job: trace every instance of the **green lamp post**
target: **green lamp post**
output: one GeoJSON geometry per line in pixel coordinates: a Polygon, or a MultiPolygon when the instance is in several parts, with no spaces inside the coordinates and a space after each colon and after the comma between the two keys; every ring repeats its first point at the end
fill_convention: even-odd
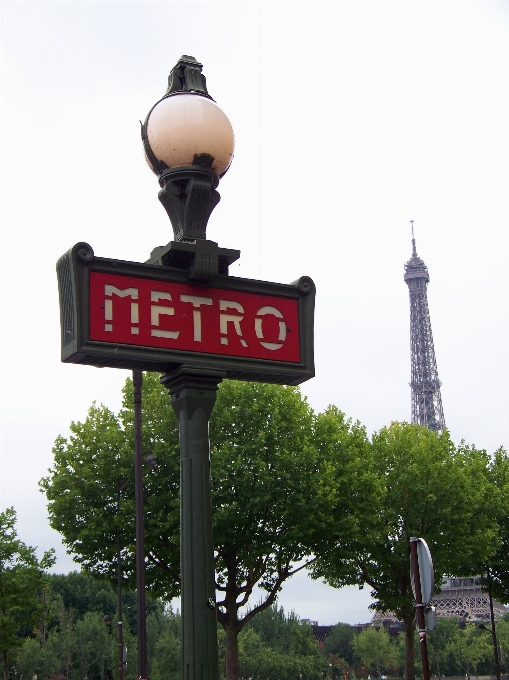
{"type": "Polygon", "coordinates": [[[208,219],[220,199],[216,187],[232,161],[235,141],[229,120],[208,94],[201,64],[189,56],[183,56],[172,70],[167,91],[149,111],[141,130],[145,158],[160,183],[159,197],[172,223],[174,239],[154,249],[148,262],[143,263],[98,257],[88,243],[79,242],[57,260],[60,301],[61,353],[62,362],[133,369],[135,417],[135,471],[137,527],[138,665],[140,678],[147,678],[144,619],[144,573],[141,435],[141,387],[143,370],[160,371],[179,422],[181,470],[181,584],[183,633],[182,680],[218,680],[218,663],[208,424],[220,381],[225,378],[296,385],[315,376],[313,346],[315,285],[306,275],[288,285],[227,276],[229,265],[240,257],[240,251],[221,247],[206,236],[208,219]]]}
{"type": "MultiPolygon", "coordinates": [[[[229,120],[208,94],[201,66],[193,57],[183,56],[171,72],[167,92],[150,111],[142,127],[142,137],[147,164],[158,175],[160,187],[159,198],[171,219],[175,240],[154,250],[149,263],[185,270],[189,279],[207,284],[228,272],[228,265],[239,257],[239,251],[219,248],[218,244],[206,238],[207,222],[212,211],[220,200],[216,187],[232,161],[234,149],[234,136],[229,120]]],[[[217,680],[218,664],[211,492],[208,421],[215,402],[217,387],[226,374],[217,370],[197,369],[183,365],[161,377],[162,383],[169,389],[172,406],[178,418],[181,456],[181,528],[182,677],[188,680],[217,680]]],[[[196,297],[192,303],[197,312],[205,298],[196,297]]]]}

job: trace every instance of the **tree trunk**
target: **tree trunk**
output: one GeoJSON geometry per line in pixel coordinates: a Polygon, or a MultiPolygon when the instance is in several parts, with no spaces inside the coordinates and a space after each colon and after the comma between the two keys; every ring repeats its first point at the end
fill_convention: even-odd
{"type": "Polygon", "coordinates": [[[235,621],[227,623],[225,627],[226,639],[226,680],[239,680],[239,666],[238,643],[238,635],[239,631],[235,621]]]}
{"type": "Polygon", "coordinates": [[[4,680],[8,680],[9,675],[8,666],[8,654],[6,649],[4,649],[3,652],[3,656],[4,676],[4,680]]]}
{"type": "Polygon", "coordinates": [[[405,633],[405,680],[415,680],[415,665],[414,642],[414,616],[413,615],[404,617],[405,633]]]}

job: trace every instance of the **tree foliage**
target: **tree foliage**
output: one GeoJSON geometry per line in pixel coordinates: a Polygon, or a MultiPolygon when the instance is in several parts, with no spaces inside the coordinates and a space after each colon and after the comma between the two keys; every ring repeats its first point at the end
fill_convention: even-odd
{"type": "MultiPolygon", "coordinates": [[[[104,406],[92,405],[84,422],[71,422],[69,440],[59,435],[53,449],[54,463],[49,475],[41,481],[41,488],[47,494],[50,525],[63,535],[65,543],[76,562],[92,573],[107,577],[115,583],[117,530],[121,537],[124,582],[133,588],[135,584],[135,554],[134,443],[132,403],[132,384],[130,380],[124,389],[124,407],[117,416],[104,406]],[[126,484],[121,494],[117,510],[118,489],[126,484]]],[[[162,395],[150,389],[151,381],[145,380],[143,449],[157,456],[158,463],[157,474],[145,473],[144,483],[146,582],[155,595],[170,599],[178,594],[179,568],[179,471],[177,422],[170,405],[162,400],[162,395]]]]}
{"type": "MultiPolygon", "coordinates": [[[[278,680],[288,678],[302,678],[302,680],[321,680],[324,666],[324,661],[312,636],[312,630],[310,626],[302,623],[293,612],[288,615],[276,603],[261,612],[246,625],[239,637],[239,677],[254,680],[278,680]]],[[[224,646],[225,637],[222,637],[222,646],[224,646]]]]}
{"type": "MultiPolygon", "coordinates": [[[[381,638],[386,634],[371,628],[360,634],[354,626],[339,623],[326,640],[323,649],[319,650],[312,636],[312,627],[302,623],[294,613],[286,614],[277,603],[261,612],[247,623],[239,635],[239,677],[260,680],[294,679],[313,680],[330,676],[334,679],[346,677],[367,678],[379,666],[380,672],[385,667],[389,676],[400,677],[404,670],[405,635],[389,638],[389,649],[381,638]],[[371,635],[374,639],[367,645],[363,644],[371,635]]],[[[32,680],[33,676],[46,678],[60,673],[71,680],[110,680],[117,677],[117,648],[116,619],[111,626],[105,626],[100,603],[108,607],[117,600],[115,589],[106,582],[100,582],[83,572],[49,577],[47,596],[48,624],[37,628],[18,639],[19,650],[10,677],[20,680],[32,680]],[[72,593],[75,587],[77,598],[72,593]]],[[[489,632],[477,630],[471,625],[460,627],[457,619],[439,618],[436,630],[427,635],[432,671],[443,677],[464,674],[468,662],[470,670],[485,675],[493,673],[493,654],[489,632]]],[[[158,601],[153,601],[147,619],[147,652],[150,680],[180,680],[181,628],[180,615],[158,601]]],[[[129,608],[124,615],[124,640],[128,650],[125,680],[137,680],[136,637],[132,630],[133,613],[129,608]]],[[[509,614],[497,623],[497,635],[502,651],[503,667],[509,655],[509,614]]],[[[221,679],[225,680],[226,638],[224,630],[218,627],[221,679]]],[[[124,598],[129,602],[134,596],[133,591],[124,591],[124,598]]],[[[421,671],[418,659],[415,666],[418,676],[421,671]]],[[[417,633],[414,644],[419,645],[417,633]]]]}
{"type": "Polygon", "coordinates": [[[155,611],[147,617],[147,655],[149,666],[149,679],[154,680],[180,680],[181,676],[181,622],[179,613],[175,614],[170,607],[162,611],[155,611]]]}
{"type": "Polygon", "coordinates": [[[447,675],[453,674],[454,661],[449,643],[459,630],[458,619],[453,617],[438,617],[435,630],[427,634],[427,644],[430,667],[431,671],[439,677],[447,675]]]}
{"type": "MultiPolygon", "coordinates": [[[[220,386],[210,423],[214,542],[216,554],[217,591],[222,595],[218,602],[218,619],[226,632],[230,678],[237,678],[237,636],[247,622],[273,603],[284,581],[315,558],[320,546],[328,540],[330,498],[336,494],[337,469],[316,446],[321,426],[297,387],[224,381],[220,386]],[[245,613],[240,611],[248,602],[256,585],[266,593],[264,599],[245,613]]],[[[92,406],[84,423],[72,423],[69,440],[59,436],[54,447],[55,463],[41,485],[47,496],[51,526],[61,532],[70,552],[77,554],[77,561],[91,572],[114,580],[116,565],[116,531],[120,530],[123,549],[122,556],[125,581],[132,585],[135,565],[134,486],[128,483],[120,497],[120,512],[117,512],[117,490],[132,476],[133,458],[132,382],[125,382],[123,406],[118,416],[103,406],[92,406]]],[[[154,594],[168,599],[179,593],[179,458],[177,423],[167,394],[155,374],[145,374],[143,386],[143,448],[157,457],[158,469],[145,475],[145,540],[147,559],[147,584],[154,594]]],[[[348,424],[337,411],[337,428],[345,442],[351,434],[348,424]]],[[[336,531],[356,523],[351,511],[336,531]]]]}
{"type": "MultiPolygon", "coordinates": [[[[49,586],[54,597],[59,596],[65,609],[70,610],[76,620],[83,618],[87,613],[94,612],[104,615],[114,613],[117,606],[117,599],[116,594],[109,583],[95,579],[85,572],[74,571],[67,574],[53,574],[49,576],[49,586]]],[[[126,592],[123,597],[126,599],[126,592]]]]}
{"type": "Polygon", "coordinates": [[[497,624],[496,628],[497,640],[499,646],[500,646],[502,665],[505,669],[506,677],[509,673],[509,612],[504,615],[504,617],[497,624]]]}
{"type": "Polygon", "coordinates": [[[468,624],[462,632],[457,628],[453,635],[446,644],[446,649],[459,666],[463,674],[469,679],[472,673],[476,674],[479,664],[484,660],[488,659],[493,652],[488,636],[482,634],[474,624],[468,624]]]}
{"type": "MultiPolygon", "coordinates": [[[[57,674],[63,675],[70,680],[102,680],[116,677],[118,655],[117,620],[115,615],[111,625],[105,625],[104,614],[114,615],[117,603],[117,592],[108,582],[101,582],[85,572],[72,572],[66,575],[50,575],[48,579],[47,602],[48,614],[46,627],[35,630],[34,635],[19,640],[19,653],[16,659],[16,673],[24,680],[31,680],[35,675],[41,679],[57,674]]],[[[162,680],[169,677],[161,662],[168,657],[165,641],[180,653],[180,617],[170,609],[165,610],[161,601],[151,600],[148,607],[147,626],[147,641],[150,676],[152,680],[162,680]]],[[[136,597],[134,591],[124,590],[123,641],[127,648],[127,666],[124,676],[126,680],[137,680],[136,597]]]]}
{"type": "MultiPolygon", "coordinates": [[[[336,538],[335,544],[314,567],[315,576],[323,576],[332,585],[338,587],[349,584],[371,585],[376,602],[372,605],[381,611],[391,611],[404,620],[406,631],[406,677],[410,680],[414,677],[414,614],[409,565],[409,540],[413,535],[427,540],[433,557],[437,590],[444,574],[458,573],[483,556],[490,556],[497,547],[498,541],[497,519],[490,506],[490,482],[488,474],[489,459],[485,452],[463,445],[455,447],[446,431],[440,435],[424,427],[402,423],[393,423],[373,435],[371,442],[358,447],[356,466],[362,470],[356,497],[355,516],[360,525],[357,532],[344,532],[336,538]]],[[[328,446],[334,446],[333,433],[329,431],[328,446]]]]}
{"type": "MultiPolygon", "coordinates": [[[[503,552],[507,535],[503,522],[497,523],[507,493],[508,466],[506,453],[500,450],[492,462],[487,454],[463,443],[456,448],[447,432],[439,434],[419,426],[396,422],[368,438],[365,429],[331,406],[322,414],[314,414],[297,388],[227,381],[220,385],[210,424],[213,522],[218,600],[217,615],[226,637],[228,680],[238,678],[238,635],[251,619],[273,604],[285,580],[298,570],[314,564],[314,577],[323,577],[335,587],[351,584],[371,586],[378,610],[395,612],[406,624],[407,679],[414,678],[413,600],[409,570],[409,540],[411,536],[426,538],[433,556],[437,590],[444,574],[468,575],[481,562],[491,559],[498,586],[506,582],[507,554],[503,552]],[[261,601],[247,610],[255,586],[266,592],[261,601]]],[[[51,525],[62,533],[69,550],[86,569],[97,575],[116,579],[116,536],[120,532],[125,583],[134,585],[135,547],[133,468],[133,429],[132,382],[126,381],[122,410],[117,414],[93,404],[84,423],[72,423],[70,438],[59,437],[54,446],[55,463],[40,485],[48,497],[51,525]]],[[[155,374],[145,374],[143,389],[143,445],[145,453],[152,452],[159,462],[157,471],[147,471],[144,478],[147,583],[153,594],[169,600],[179,589],[179,455],[177,423],[167,394],[155,374]]]]}
{"type": "Polygon", "coordinates": [[[501,448],[496,451],[490,466],[490,476],[494,489],[492,496],[492,502],[497,513],[500,540],[497,551],[487,562],[490,572],[494,596],[503,602],[509,602],[509,511],[509,456],[506,450],[501,448]]]}
{"type": "MultiPolygon", "coordinates": [[[[84,571],[79,572],[74,571],[64,575],[49,574],[49,585],[53,598],[61,601],[63,609],[69,612],[74,622],[80,620],[87,613],[94,612],[103,616],[108,614],[113,616],[117,609],[117,596],[116,583],[114,587],[107,581],[99,579],[84,571]]],[[[124,628],[128,627],[132,634],[136,635],[137,625],[137,603],[135,591],[124,587],[122,593],[124,628]]],[[[146,606],[147,615],[157,612],[161,612],[163,606],[160,600],[147,597],[146,606]]],[[[57,608],[55,615],[59,615],[60,609],[57,608]]]]}
{"type": "Polygon", "coordinates": [[[369,626],[359,634],[355,636],[352,642],[353,651],[363,664],[376,671],[379,678],[384,670],[393,664],[394,654],[394,649],[386,629],[369,626]]]}
{"type": "Polygon", "coordinates": [[[46,576],[43,572],[54,564],[53,550],[45,552],[41,560],[37,559],[35,549],[26,545],[18,539],[15,528],[16,514],[13,508],[7,508],[4,512],[0,512],[0,648],[5,680],[8,678],[10,660],[14,657],[20,645],[20,637],[23,631],[29,631],[40,624],[46,615],[46,607],[41,593],[46,585],[46,576]]]}
{"type": "Polygon", "coordinates": [[[354,627],[344,623],[338,623],[324,641],[324,653],[328,656],[335,655],[344,660],[352,667],[359,659],[355,655],[352,644],[357,631],[354,627]]]}
{"type": "MultiPolygon", "coordinates": [[[[16,661],[16,677],[20,680],[31,680],[35,676],[45,678],[61,673],[70,680],[103,680],[117,677],[117,639],[115,619],[110,627],[104,624],[102,611],[97,611],[98,604],[102,599],[107,607],[116,597],[114,589],[107,583],[102,583],[82,572],[50,578],[50,605],[51,615],[45,635],[39,630],[36,636],[19,640],[20,651],[16,661]],[[72,598],[72,588],[77,585],[78,598],[72,598]],[[63,591],[67,601],[64,605],[63,591]]],[[[302,676],[302,680],[319,680],[324,663],[312,635],[311,626],[303,625],[293,613],[286,615],[283,609],[274,604],[248,623],[239,638],[241,677],[262,680],[275,680],[302,676]]],[[[169,607],[162,607],[160,601],[147,616],[147,653],[149,676],[152,680],[180,680],[181,632],[181,616],[169,607]]],[[[128,625],[124,627],[124,640],[128,650],[125,680],[135,680],[137,676],[137,642],[128,625]]],[[[222,663],[221,680],[225,679],[225,632],[218,628],[222,663]]]]}

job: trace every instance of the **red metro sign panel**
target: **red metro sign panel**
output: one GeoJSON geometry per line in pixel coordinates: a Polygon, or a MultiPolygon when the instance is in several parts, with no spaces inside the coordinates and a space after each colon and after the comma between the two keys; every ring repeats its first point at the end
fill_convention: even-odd
{"type": "Polygon", "coordinates": [[[62,337],[62,358],[63,362],[167,372],[180,366],[221,372],[227,378],[286,384],[298,384],[314,376],[313,332],[315,288],[311,279],[304,277],[289,285],[219,275],[211,284],[190,281],[185,270],[150,264],[127,262],[96,257],[88,244],[78,243],[57,262],[59,287],[62,337]]]}
{"type": "Polygon", "coordinates": [[[288,298],[137,277],[90,271],[90,340],[118,344],[245,357],[299,363],[300,356],[298,300],[288,298]]]}

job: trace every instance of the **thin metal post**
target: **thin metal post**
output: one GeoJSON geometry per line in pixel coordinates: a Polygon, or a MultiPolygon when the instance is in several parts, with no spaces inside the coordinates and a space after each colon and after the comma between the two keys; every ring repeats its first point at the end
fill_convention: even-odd
{"type": "MultiPolygon", "coordinates": [[[[118,680],[123,680],[124,676],[123,645],[123,623],[122,600],[122,573],[121,550],[121,544],[120,527],[117,530],[117,594],[118,602],[117,606],[118,630],[118,680]]],[[[119,515],[120,507],[120,486],[117,487],[117,512],[119,515]]]]}
{"type": "Polygon", "coordinates": [[[495,672],[497,680],[501,680],[501,672],[499,651],[497,642],[495,622],[494,613],[492,591],[491,574],[488,566],[487,571],[487,575],[488,589],[490,612],[492,631],[491,629],[494,653],[495,665],[495,672]]]}
{"type": "Polygon", "coordinates": [[[144,679],[148,678],[146,641],[146,616],[144,534],[143,499],[143,475],[141,418],[142,396],[142,387],[143,375],[141,370],[133,370],[134,406],[135,467],[136,526],[136,576],[137,598],[137,624],[138,646],[138,677],[144,679]]]}
{"type": "Polygon", "coordinates": [[[430,680],[430,674],[425,625],[424,609],[423,607],[421,586],[417,547],[417,539],[410,539],[411,559],[415,591],[416,610],[421,654],[423,670],[423,676],[424,680],[430,680]]]}
{"type": "Polygon", "coordinates": [[[179,431],[181,466],[181,591],[182,633],[182,680],[217,680],[219,675],[215,602],[215,577],[213,548],[209,434],[208,423],[215,401],[218,386],[224,376],[220,373],[203,370],[195,371],[184,367],[163,376],[160,381],[169,389],[173,408],[179,421],[179,431]]]}

